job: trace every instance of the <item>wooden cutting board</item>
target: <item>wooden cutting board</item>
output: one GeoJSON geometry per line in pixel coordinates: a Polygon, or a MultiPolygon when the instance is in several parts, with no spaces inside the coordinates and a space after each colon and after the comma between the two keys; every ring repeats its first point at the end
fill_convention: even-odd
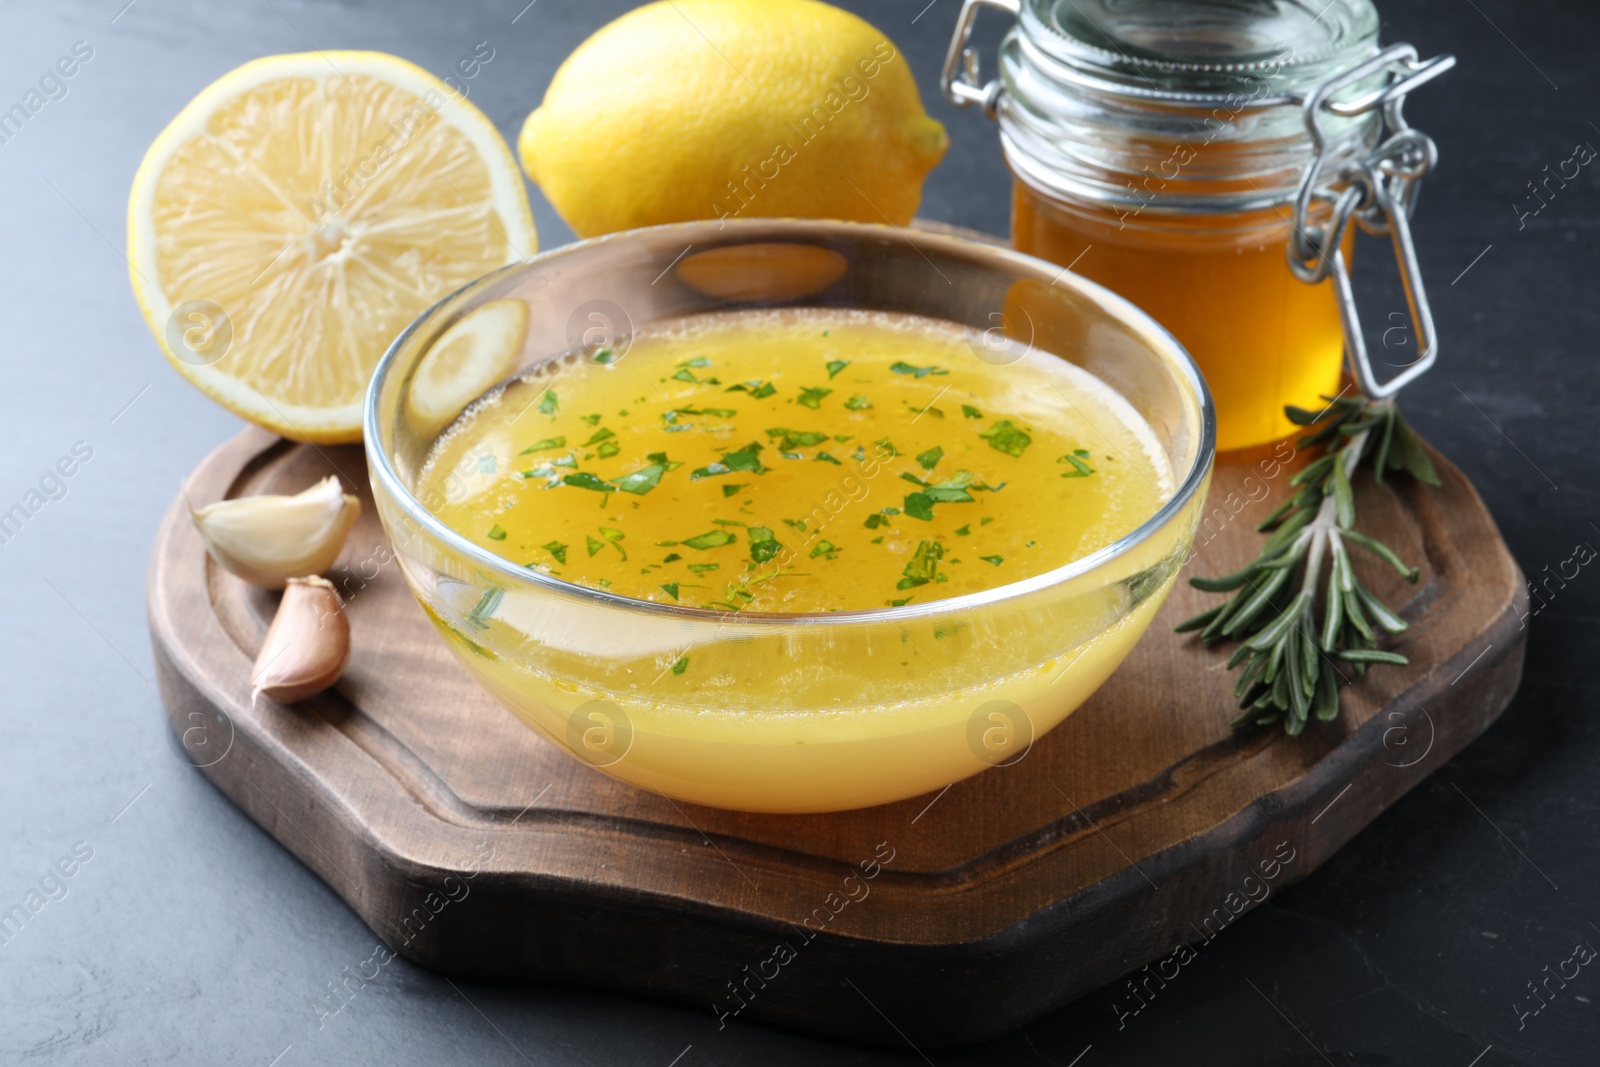
{"type": "MultiPolygon", "coordinates": [[[[775,817],[693,807],[613,781],[545,743],[492,701],[454,661],[403,584],[374,514],[359,450],[295,445],[251,429],[215,451],[185,487],[195,505],[258,492],[294,492],[333,472],[365,500],[361,521],[331,578],[345,591],[356,651],[338,688],[298,707],[251,703],[247,677],[278,597],[245,584],[210,563],[179,499],[156,541],[149,578],[149,619],[162,692],[181,754],[340,894],[399,955],[454,975],[593,983],[692,1002],[727,1025],[759,1019],[853,1039],[925,1048],[977,1040],[1007,1030],[1222,929],[1249,907],[1309,874],[1372,819],[1487,728],[1511,700],[1523,667],[1525,583],[1472,485],[1437,454],[1443,488],[1359,486],[1362,522],[1423,570],[1415,587],[1363,558],[1361,576],[1413,624],[1401,646],[1412,665],[1380,668],[1342,691],[1342,717],[1291,740],[1276,730],[1230,731],[1232,680],[1221,655],[1171,633],[1173,624],[1216,601],[1181,585],[1126,663],[1094,697],[1018,762],[900,804],[837,814],[775,817]]],[[[1285,496],[1291,466],[1274,470],[1266,452],[1220,463],[1189,574],[1233,571],[1257,551],[1255,523],[1285,496]]]]}

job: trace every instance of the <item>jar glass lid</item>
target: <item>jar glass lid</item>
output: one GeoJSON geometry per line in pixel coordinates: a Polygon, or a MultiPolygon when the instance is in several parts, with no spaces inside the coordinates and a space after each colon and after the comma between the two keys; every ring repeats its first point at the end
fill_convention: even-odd
{"type": "Polygon", "coordinates": [[[1286,88],[1314,81],[1374,51],[1378,30],[1378,14],[1370,0],[1027,0],[1020,15],[1030,38],[1056,60],[1095,77],[1149,90],[1210,93],[1260,87],[1263,77],[1286,88]]]}

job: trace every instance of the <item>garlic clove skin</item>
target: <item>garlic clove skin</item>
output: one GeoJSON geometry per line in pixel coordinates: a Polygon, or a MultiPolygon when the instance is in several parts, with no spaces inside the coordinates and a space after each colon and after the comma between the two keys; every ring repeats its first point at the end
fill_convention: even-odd
{"type": "Polygon", "coordinates": [[[351,655],[350,627],[340,598],[332,583],[319,576],[289,578],[281,601],[251,672],[252,701],[260,694],[285,705],[297,702],[326,690],[340,678],[351,655]]]}
{"type": "Polygon", "coordinates": [[[324,572],[335,563],[360,512],[360,500],[343,492],[338,478],[331,476],[295,496],[261,495],[225,500],[191,512],[192,519],[210,555],[222,567],[250,583],[270,589],[283,589],[290,578],[324,572]]]}

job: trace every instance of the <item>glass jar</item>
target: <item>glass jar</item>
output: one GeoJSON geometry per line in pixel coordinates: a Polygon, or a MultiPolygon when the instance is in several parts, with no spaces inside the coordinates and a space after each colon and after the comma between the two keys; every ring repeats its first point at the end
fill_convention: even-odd
{"type": "Polygon", "coordinates": [[[1432,142],[1406,124],[1400,112],[1404,94],[1454,64],[1448,55],[1422,64],[1408,45],[1378,48],[1378,16],[1370,0],[966,0],[944,71],[945,94],[960,107],[978,102],[999,122],[1003,152],[1014,177],[1012,242],[1017,249],[1062,265],[1125,296],[1170,329],[1199,362],[1216,400],[1219,450],[1240,449],[1293,433],[1284,405],[1320,409],[1319,397],[1338,393],[1346,349],[1357,384],[1371,396],[1387,396],[1431,364],[1437,347],[1405,220],[1421,177],[1436,159],[1432,142]],[[1394,240],[1422,358],[1396,378],[1380,385],[1372,375],[1348,282],[1354,222],[1394,240]],[[1000,49],[999,80],[980,84],[976,58],[966,43],[979,7],[996,7],[1018,17],[1000,49]]]}

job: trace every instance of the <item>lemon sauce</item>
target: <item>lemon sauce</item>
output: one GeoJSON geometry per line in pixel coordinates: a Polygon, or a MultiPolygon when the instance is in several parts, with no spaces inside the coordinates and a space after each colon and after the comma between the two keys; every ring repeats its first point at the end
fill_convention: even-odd
{"type": "Polygon", "coordinates": [[[1156,512],[1174,488],[1152,432],[1122,398],[1092,375],[1051,355],[1027,350],[1002,367],[977,357],[978,336],[956,326],[913,317],[819,309],[705,314],[635,337],[627,350],[558,362],[496,390],[467,410],[437,442],[419,478],[419,496],[440,502],[436,514],[455,531],[511,561],[571,582],[643,600],[728,611],[817,612],[898,606],[977,592],[1053,570],[1114,542],[1156,512]]]}

